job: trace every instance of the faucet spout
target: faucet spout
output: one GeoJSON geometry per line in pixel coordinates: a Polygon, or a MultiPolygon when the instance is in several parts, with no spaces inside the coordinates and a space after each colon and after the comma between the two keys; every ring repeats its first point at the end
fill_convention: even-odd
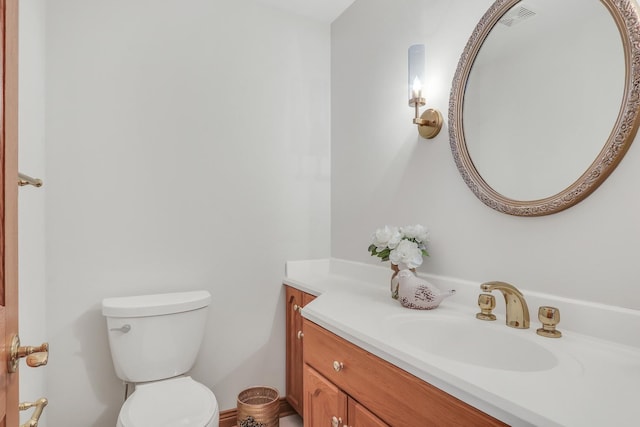
{"type": "Polygon", "coordinates": [[[514,286],[505,282],[493,281],[491,282],[486,282],[480,285],[482,291],[491,293],[494,290],[499,290],[504,295],[506,306],[506,325],[514,328],[525,329],[529,328],[530,320],[528,306],[522,293],[514,286]]]}

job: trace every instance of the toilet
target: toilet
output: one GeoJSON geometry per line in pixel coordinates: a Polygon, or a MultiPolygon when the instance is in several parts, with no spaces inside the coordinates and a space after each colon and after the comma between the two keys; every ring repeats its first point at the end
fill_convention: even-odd
{"type": "Polygon", "coordinates": [[[185,292],[103,299],[102,312],[106,318],[110,348],[116,375],[122,380],[135,386],[135,390],[125,401],[118,416],[117,427],[219,427],[219,407],[212,391],[186,374],[193,366],[203,339],[208,307],[212,296],[206,291],[185,292]]]}

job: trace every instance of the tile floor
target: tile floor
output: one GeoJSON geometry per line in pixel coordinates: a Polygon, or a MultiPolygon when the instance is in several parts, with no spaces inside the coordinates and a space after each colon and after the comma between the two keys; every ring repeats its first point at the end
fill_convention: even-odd
{"type": "Polygon", "coordinates": [[[279,423],[279,427],[303,427],[303,422],[300,416],[296,415],[293,415],[281,418],[280,417],[279,423]]]}

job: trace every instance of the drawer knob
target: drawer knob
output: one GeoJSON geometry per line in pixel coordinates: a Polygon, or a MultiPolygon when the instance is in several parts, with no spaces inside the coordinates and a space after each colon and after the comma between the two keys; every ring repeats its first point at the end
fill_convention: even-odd
{"type": "Polygon", "coordinates": [[[336,372],[340,372],[344,367],[343,363],[342,362],[334,361],[333,364],[333,368],[336,372]]]}
{"type": "Polygon", "coordinates": [[[332,416],[332,427],[339,427],[342,422],[342,419],[339,417],[332,416]]]}
{"type": "Polygon", "coordinates": [[[297,337],[299,340],[303,338],[304,335],[302,331],[301,330],[297,332],[297,337]]]}

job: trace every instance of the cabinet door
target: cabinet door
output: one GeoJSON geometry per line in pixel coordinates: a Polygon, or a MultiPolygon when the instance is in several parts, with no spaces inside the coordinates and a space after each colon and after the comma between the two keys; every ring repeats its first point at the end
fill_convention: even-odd
{"type": "Polygon", "coordinates": [[[347,395],[326,379],[320,374],[308,365],[304,365],[304,427],[343,427],[347,419],[347,395]]]}
{"type": "Polygon", "coordinates": [[[303,403],[302,399],[303,393],[302,387],[303,383],[302,375],[303,363],[302,344],[301,340],[302,336],[302,319],[298,309],[302,306],[303,293],[296,289],[287,286],[286,291],[286,395],[287,400],[293,408],[301,415],[303,414],[303,403]]]}
{"type": "Polygon", "coordinates": [[[303,356],[302,333],[302,317],[300,311],[301,308],[317,297],[286,285],[286,392],[287,401],[298,414],[303,415],[303,356]]]}
{"type": "Polygon", "coordinates": [[[349,398],[348,403],[348,421],[349,419],[348,427],[389,427],[389,426],[359,403],[353,399],[349,398]]]}

